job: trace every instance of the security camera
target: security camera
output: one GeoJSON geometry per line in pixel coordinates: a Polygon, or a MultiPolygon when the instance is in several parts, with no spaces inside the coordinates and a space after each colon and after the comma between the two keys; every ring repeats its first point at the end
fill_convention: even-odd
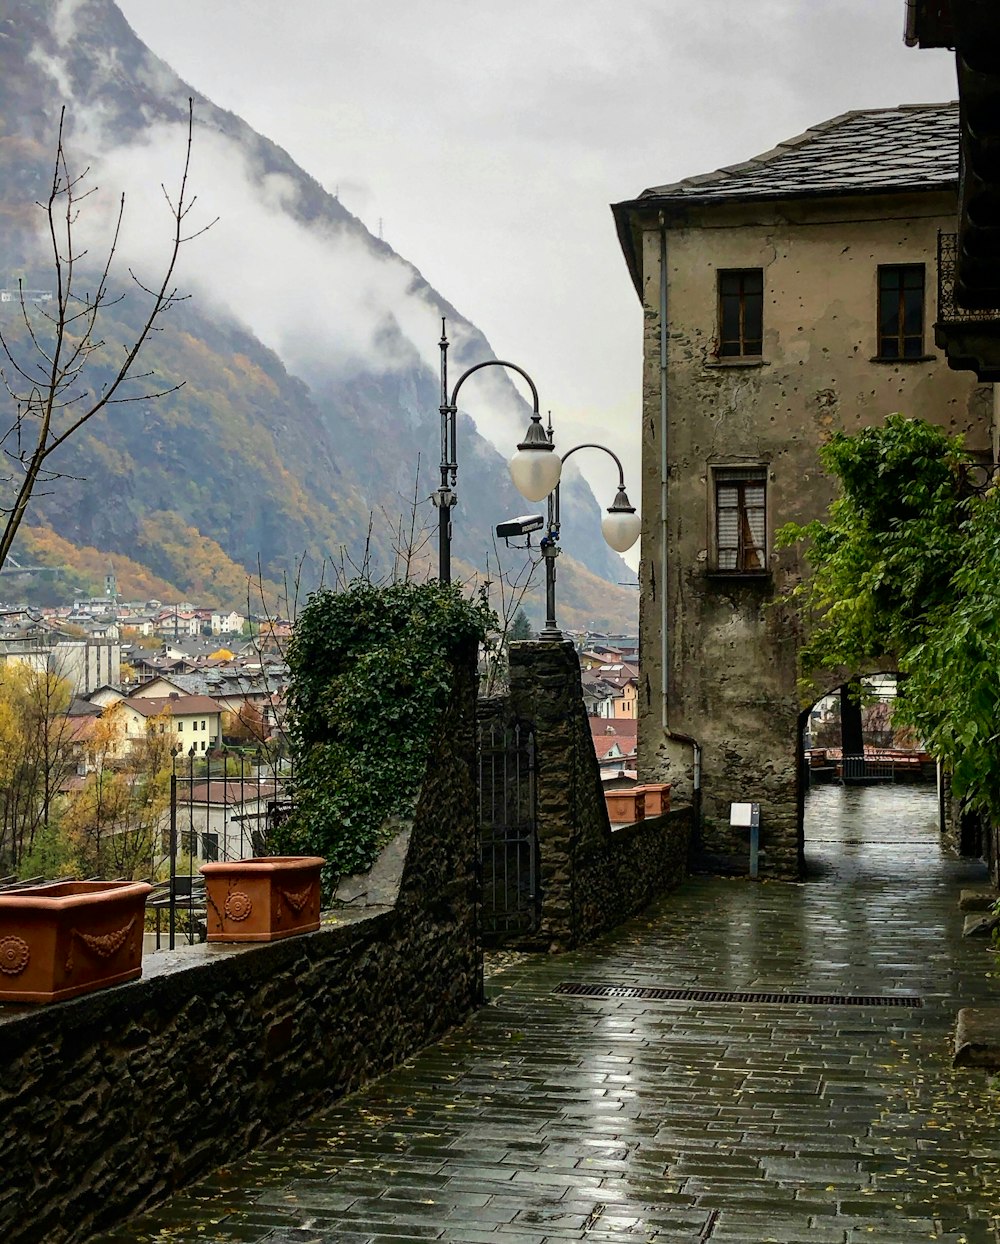
{"type": "Polygon", "coordinates": [[[541,514],[534,515],[525,515],[514,518],[501,523],[496,526],[496,533],[498,537],[508,539],[527,535],[542,528],[545,520],[541,514]]]}

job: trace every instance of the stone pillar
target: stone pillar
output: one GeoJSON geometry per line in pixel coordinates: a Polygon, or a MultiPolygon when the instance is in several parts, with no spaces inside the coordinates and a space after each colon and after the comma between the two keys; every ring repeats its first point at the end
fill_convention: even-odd
{"type": "Polygon", "coordinates": [[[564,949],[579,940],[581,923],[579,876],[588,856],[603,849],[610,830],[597,761],[583,700],[578,656],[570,641],[525,641],[510,644],[510,698],[513,715],[532,723],[535,728],[537,820],[541,865],[542,909],[540,940],[553,949],[564,949]]]}

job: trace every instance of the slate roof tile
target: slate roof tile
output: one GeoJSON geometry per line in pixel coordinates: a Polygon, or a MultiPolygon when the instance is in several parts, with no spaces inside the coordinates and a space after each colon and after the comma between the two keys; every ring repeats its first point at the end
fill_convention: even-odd
{"type": "Polygon", "coordinates": [[[818,125],[745,162],[643,191],[639,199],[718,201],[733,199],[785,198],[827,193],[872,192],[886,189],[947,188],[957,185],[959,161],[959,110],[957,102],[851,111],[818,125]]]}

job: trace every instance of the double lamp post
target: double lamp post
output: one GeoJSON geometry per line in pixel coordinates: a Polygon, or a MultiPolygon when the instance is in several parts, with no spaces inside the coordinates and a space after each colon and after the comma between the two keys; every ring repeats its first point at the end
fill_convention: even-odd
{"type": "Polygon", "coordinates": [[[431,497],[439,512],[439,580],[446,583],[451,581],[452,510],[457,502],[457,396],[464,382],[473,374],[488,367],[498,366],[515,372],[524,378],[532,394],[532,415],[527,431],[509,464],[512,481],[521,495],[535,503],[547,498],[545,533],[540,542],[545,566],[546,602],[546,622],[539,638],[555,640],[563,639],[555,617],[556,559],[559,555],[560,515],[560,481],[563,462],[581,449],[597,449],[609,455],[618,467],[619,481],[616,495],[602,520],[602,534],[611,548],[621,554],[631,548],[640,534],[641,520],[625,491],[624,471],[619,457],[605,446],[593,443],[578,444],[561,456],[556,453],[550,415],[548,429],[542,427],[537,388],[529,374],[515,363],[492,359],[477,363],[463,372],[450,394],[448,388],[447,355],[449,344],[442,318],[441,357],[441,484],[431,497]]]}

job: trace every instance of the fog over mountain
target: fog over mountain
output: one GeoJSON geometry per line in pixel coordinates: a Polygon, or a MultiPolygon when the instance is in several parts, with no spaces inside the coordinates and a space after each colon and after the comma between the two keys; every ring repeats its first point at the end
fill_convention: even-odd
{"type": "MultiPolygon", "coordinates": [[[[392,527],[412,496],[419,461],[420,522],[434,523],[427,496],[438,481],[439,332],[447,316],[452,381],[469,365],[494,356],[486,338],[387,245],[268,139],[189,88],[139,41],[112,0],[8,0],[0,28],[0,286],[52,284],[51,268],[38,244],[41,214],[32,204],[46,196],[60,108],[65,104],[67,145],[72,170],[89,165],[97,191],[83,203],[76,236],[93,261],[104,257],[120,192],[127,204],[115,268],[125,298],[108,312],[106,357],[95,359],[92,383],[99,385],[144,315],[144,296],[127,275],[153,285],[168,255],[171,219],[163,190],[174,193],[185,155],[188,97],[194,98],[195,128],[189,180],[197,197],[188,232],[218,221],[183,248],[177,284],[192,297],[172,308],[142,358],[160,386],[186,381],[177,393],[100,416],[69,444],[60,468],[68,474],[34,505],[31,523],[81,547],[133,558],[182,592],[233,591],[261,560],[267,579],[278,580],[305,556],[304,587],[317,581],[324,558],[344,547],[359,558],[368,538],[383,562],[392,558],[392,527]]],[[[463,386],[459,434],[459,507],[455,513],[455,556],[467,572],[483,566],[496,521],[529,508],[509,483],[505,462],[527,424],[530,409],[502,369],[490,367],[463,386]]],[[[563,501],[565,558],[560,563],[561,616],[568,622],[621,626],[631,619],[636,594],[614,585],[633,576],[599,536],[600,508],[575,470],[568,469],[563,501]]],[[[0,327],[23,347],[9,302],[0,327]]]]}

